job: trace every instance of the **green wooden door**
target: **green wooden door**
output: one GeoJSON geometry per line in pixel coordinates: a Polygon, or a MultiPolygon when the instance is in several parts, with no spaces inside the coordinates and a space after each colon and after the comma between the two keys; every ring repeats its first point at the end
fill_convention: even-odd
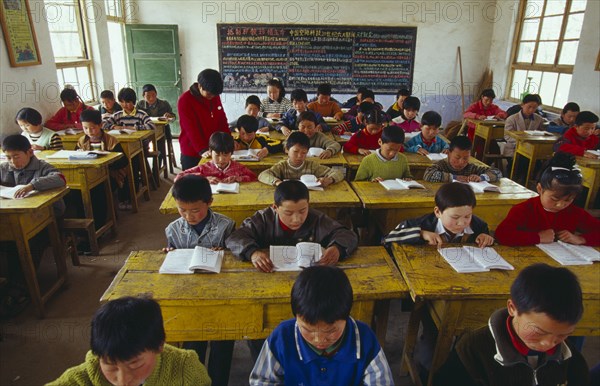
{"type": "MultiPolygon", "coordinates": [[[[142,88],[144,84],[150,83],[155,85],[159,99],[167,100],[171,105],[175,114],[177,114],[177,100],[182,93],[179,42],[177,25],[162,25],[130,24],[126,26],[127,53],[129,65],[129,78],[138,96],[139,101],[142,97],[142,88]]],[[[180,131],[178,120],[170,124],[173,135],[177,135],[180,131]]]]}

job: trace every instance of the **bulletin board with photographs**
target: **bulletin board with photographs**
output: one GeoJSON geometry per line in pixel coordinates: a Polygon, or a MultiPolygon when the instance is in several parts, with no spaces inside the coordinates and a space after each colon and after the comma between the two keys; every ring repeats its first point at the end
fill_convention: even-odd
{"type": "Polygon", "coordinates": [[[41,64],[41,60],[37,40],[34,29],[29,4],[27,0],[0,0],[0,20],[11,67],[19,67],[37,65],[41,64]]]}

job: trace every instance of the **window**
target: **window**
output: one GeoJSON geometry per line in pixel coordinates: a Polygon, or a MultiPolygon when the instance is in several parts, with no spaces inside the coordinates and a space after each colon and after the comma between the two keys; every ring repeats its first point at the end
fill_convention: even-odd
{"type": "Polygon", "coordinates": [[[587,0],[521,0],[511,69],[510,98],[516,100],[521,100],[523,92],[539,93],[545,106],[561,109],[567,103],[573,69],[577,52],[587,0]]]}
{"type": "Polygon", "coordinates": [[[104,0],[107,19],[107,24],[109,36],[109,41],[113,74],[115,95],[119,89],[126,86],[128,82],[128,77],[125,44],[125,37],[124,26],[126,21],[124,0],[104,0]]]}
{"type": "Polygon", "coordinates": [[[95,101],[96,97],[93,85],[92,66],[88,42],[86,37],[87,31],[84,23],[85,17],[84,10],[79,0],[65,0],[53,1],[45,0],[45,8],[53,51],[57,69],[59,85],[62,89],[67,84],[71,84],[85,102],[95,101]]]}

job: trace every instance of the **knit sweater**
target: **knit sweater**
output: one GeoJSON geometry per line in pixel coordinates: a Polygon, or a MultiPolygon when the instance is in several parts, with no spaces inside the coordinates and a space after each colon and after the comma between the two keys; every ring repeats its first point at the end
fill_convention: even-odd
{"type": "Polygon", "coordinates": [[[140,100],[135,107],[139,110],[145,111],[150,117],[161,117],[165,115],[165,113],[169,113],[175,115],[169,102],[165,100],[157,99],[153,105],[148,104],[145,100],[140,100]]]}
{"type": "Polygon", "coordinates": [[[345,152],[357,154],[360,148],[372,150],[378,149],[380,146],[378,142],[381,137],[382,131],[383,130],[379,130],[376,134],[370,134],[365,128],[353,134],[351,138],[345,143],[343,148],[345,152]]]}
{"type": "Polygon", "coordinates": [[[267,97],[261,100],[260,112],[258,113],[265,118],[267,114],[276,113],[283,114],[292,108],[292,104],[290,100],[285,97],[281,98],[281,101],[275,101],[267,97]]]}
{"type": "Polygon", "coordinates": [[[334,155],[340,152],[342,147],[338,142],[330,138],[326,135],[320,132],[315,132],[312,137],[309,138],[310,142],[310,147],[315,147],[324,149],[330,151],[332,155],[334,155]]]}
{"type": "Polygon", "coordinates": [[[55,132],[47,128],[43,127],[41,132],[33,134],[25,131],[22,132],[22,135],[26,137],[32,145],[36,145],[41,146],[46,150],[59,150],[63,149],[62,141],[59,135],[55,132]]]}
{"type": "Polygon", "coordinates": [[[303,164],[298,167],[294,167],[290,165],[287,159],[285,159],[272,166],[271,168],[263,171],[259,174],[258,179],[259,181],[269,185],[273,185],[278,181],[289,179],[299,180],[302,175],[311,174],[318,178],[325,177],[332,178],[335,183],[342,181],[344,177],[343,173],[337,169],[330,168],[321,164],[317,161],[309,160],[305,160],[303,164]]]}
{"type": "Polygon", "coordinates": [[[82,103],[80,103],[79,107],[75,112],[71,112],[64,107],[61,108],[56,112],[57,113],[45,122],[44,126],[52,130],[57,131],[62,130],[66,128],[76,128],[82,130],[83,128],[80,119],[81,112],[85,110],[93,110],[93,108],[82,103]]]}
{"type": "Polygon", "coordinates": [[[363,158],[358,169],[355,179],[355,181],[371,181],[376,178],[381,178],[385,180],[399,178],[412,178],[409,167],[407,158],[404,154],[398,153],[393,159],[389,160],[384,159],[380,154],[379,148],[375,153],[370,154],[363,158]]]}
{"type": "Polygon", "coordinates": [[[324,104],[321,104],[317,101],[309,103],[307,107],[309,110],[317,112],[324,117],[333,117],[338,120],[342,119],[343,113],[337,102],[331,101],[324,104]]]}
{"type": "Polygon", "coordinates": [[[578,232],[586,241],[585,245],[594,246],[600,246],[600,220],[593,217],[586,211],[572,204],[560,211],[555,213],[549,212],[544,209],[541,203],[540,197],[534,197],[511,208],[506,218],[498,225],[495,235],[499,243],[510,246],[533,245],[540,243],[539,232],[548,229],[552,229],[556,232],[563,230],[567,230],[571,232],[578,232]]]}
{"type": "Polygon", "coordinates": [[[182,217],[170,223],[165,230],[168,248],[194,248],[197,246],[208,248],[213,248],[217,247],[224,248],[226,238],[232,233],[235,228],[235,222],[231,219],[221,214],[216,213],[209,209],[207,214],[208,221],[200,234],[182,217]]]}
{"type": "Polygon", "coordinates": [[[566,131],[566,132],[563,136],[555,145],[555,151],[567,152],[577,156],[583,156],[586,150],[595,150],[599,148],[599,139],[597,135],[592,134],[586,138],[582,137],[577,134],[576,127],[573,127],[566,131]]]}
{"type": "Polygon", "coordinates": [[[462,170],[456,170],[451,167],[447,159],[444,159],[427,168],[424,175],[423,179],[430,182],[452,182],[455,178],[455,176],[464,176],[475,175],[479,176],[484,180],[491,182],[495,182],[502,178],[502,172],[496,168],[487,166],[479,166],[469,162],[462,170]]]}
{"type": "Polygon", "coordinates": [[[448,149],[449,145],[439,135],[435,137],[428,143],[426,143],[421,133],[420,135],[416,135],[407,142],[406,147],[406,152],[417,153],[419,148],[422,148],[426,150],[430,153],[440,153],[444,150],[448,149]]]}
{"type": "Polygon", "coordinates": [[[137,130],[154,130],[156,126],[152,122],[150,117],[145,111],[141,110],[134,109],[130,114],[126,114],[124,110],[119,111],[115,113],[111,116],[104,120],[103,127],[104,130],[111,130],[115,126],[122,126],[131,128],[137,130]]]}
{"type": "Polygon", "coordinates": [[[236,182],[249,182],[257,180],[257,176],[249,169],[243,165],[235,161],[231,160],[228,166],[224,169],[220,169],[215,163],[211,161],[203,163],[195,167],[186,170],[180,173],[176,176],[175,181],[186,175],[191,174],[200,175],[206,177],[215,177],[221,180],[230,177],[236,177],[236,182]]]}
{"type": "Polygon", "coordinates": [[[243,150],[248,149],[259,149],[266,148],[270,154],[283,152],[283,146],[280,140],[270,138],[257,134],[254,138],[250,143],[244,142],[239,136],[234,140],[239,144],[240,144],[243,150]]]}
{"type": "Polygon", "coordinates": [[[359,116],[346,121],[336,126],[331,130],[333,134],[337,135],[341,135],[346,132],[350,132],[354,133],[364,128],[365,124],[359,116]]]}
{"type": "MultiPolygon", "coordinates": [[[[211,381],[205,368],[200,362],[196,353],[192,350],[187,350],[181,349],[165,344],[162,352],[157,356],[155,367],[152,373],[144,382],[144,386],[160,386],[167,385],[196,386],[200,385],[211,386],[211,381]]],[[[56,380],[47,384],[47,386],[111,386],[104,376],[100,368],[99,358],[90,351],[86,355],[85,362],[67,370],[56,380]]]]}

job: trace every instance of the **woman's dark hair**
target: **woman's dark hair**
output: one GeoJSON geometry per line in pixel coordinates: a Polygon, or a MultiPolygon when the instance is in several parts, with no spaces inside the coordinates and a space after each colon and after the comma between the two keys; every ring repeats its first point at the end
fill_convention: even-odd
{"type": "Polygon", "coordinates": [[[66,88],[61,91],[60,96],[61,101],[67,101],[71,102],[75,101],[79,99],[79,97],[75,89],[71,88],[66,88]]]}
{"type": "Polygon", "coordinates": [[[19,110],[15,118],[15,123],[19,120],[25,121],[35,126],[42,124],[42,117],[40,113],[35,109],[26,107],[19,110]]]}
{"type": "Polygon", "coordinates": [[[579,169],[575,168],[576,159],[572,154],[563,152],[557,152],[546,164],[543,169],[542,173],[538,182],[543,190],[549,190],[554,192],[555,196],[560,197],[574,196],[580,193],[582,189],[582,175],[579,169]]]}
{"type": "Polygon", "coordinates": [[[203,90],[207,91],[216,96],[220,95],[223,91],[223,80],[219,72],[213,69],[206,69],[199,73],[197,80],[199,85],[203,90]]]}

